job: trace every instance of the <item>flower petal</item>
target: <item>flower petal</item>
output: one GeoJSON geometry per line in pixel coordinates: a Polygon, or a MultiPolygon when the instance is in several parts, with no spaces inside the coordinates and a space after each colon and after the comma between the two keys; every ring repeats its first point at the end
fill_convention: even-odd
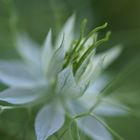
{"type": "Polygon", "coordinates": [[[45,140],[50,136],[56,132],[63,126],[65,118],[64,120],[64,112],[62,108],[61,107],[61,106],[55,104],[57,103],[51,102],[50,104],[43,107],[38,114],[35,121],[35,129],[37,137],[37,140],[45,140]]]}
{"type": "Polygon", "coordinates": [[[102,124],[101,124],[95,119],[89,116],[87,116],[85,117],[79,118],[77,121],[79,128],[84,132],[90,137],[93,139],[98,140],[113,140],[113,139],[111,135],[102,124]]]}
{"type": "Polygon", "coordinates": [[[105,99],[100,103],[100,105],[95,108],[94,112],[99,115],[104,116],[112,116],[110,117],[117,116],[125,116],[129,114],[129,108],[128,108],[124,105],[123,105],[117,101],[113,99],[109,98],[105,99]]]}
{"type": "Polygon", "coordinates": [[[104,69],[108,67],[115,59],[117,59],[120,54],[122,50],[122,46],[118,45],[114,47],[105,52],[98,55],[97,54],[95,59],[97,59],[97,62],[99,58],[100,60],[100,57],[104,57],[103,67],[104,69]]]}
{"type": "Polygon", "coordinates": [[[33,73],[30,72],[23,63],[16,61],[0,61],[0,80],[4,83],[10,86],[22,86],[20,87],[26,86],[28,87],[32,85],[37,81],[37,77],[34,76],[33,73]]]}
{"type": "Polygon", "coordinates": [[[64,41],[63,43],[64,39],[64,37],[61,43],[60,47],[55,50],[52,56],[50,66],[49,64],[48,73],[47,72],[48,76],[53,76],[54,77],[62,70],[63,66],[64,59],[65,55],[64,48],[64,41]]]}
{"type": "Polygon", "coordinates": [[[61,93],[61,95],[65,95],[67,99],[68,98],[76,98],[82,95],[84,92],[86,88],[87,87],[83,84],[84,85],[80,84],[82,85],[76,83],[72,70],[72,66],[69,66],[67,67],[62,71],[58,74],[58,80],[57,89],[58,93],[61,93]]]}
{"type": "Polygon", "coordinates": [[[57,90],[58,92],[64,94],[62,95],[67,95],[67,97],[78,97],[82,94],[82,90],[78,86],[76,83],[72,70],[72,66],[69,66],[66,68],[58,74],[58,81],[57,90]]]}
{"type": "Polygon", "coordinates": [[[30,37],[29,39],[29,35],[28,37],[27,34],[19,34],[17,40],[17,49],[21,56],[25,61],[31,65],[36,67],[40,66],[41,62],[40,64],[41,60],[41,50],[40,50],[38,45],[34,42],[33,41],[30,37]]]}
{"type": "Polygon", "coordinates": [[[3,101],[13,104],[25,104],[35,101],[43,96],[46,92],[45,88],[43,87],[36,87],[32,88],[34,87],[28,88],[20,88],[12,87],[14,88],[10,88],[5,90],[1,92],[0,93],[0,100],[3,101]]]}
{"type": "Polygon", "coordinates": [[[51,49],[53,49],[52,42],[52,31],[50,30],[47,36],[43,47],[42,56],[42,63],[44,72],[47,73],[47,71],[49,67],[50,62],[53,54],[53,50],[51,49]]]}
{"type": "MultiPolygon", "coordinates": [[[[98,140],[112,140],[112,136],[111,135],[106,129],[103,125],[102,125],[95,119],[91,117],[86,115],[76,119],[79,129],[80,129],[90,137],[93,139],[98,140]]],[[[86,107],[82,106],[84,105],[82,104],[81,103],[77,101],[76,102],[72,101],[74,102],[69,102],[69,104],[67,104],[68,109],[73,117],[78,116],[76,115],[82,114],[88,111],[86,107]]]]}
{"type": "Polygon", "coordinates": [[[64,41],[64,49],[66,52],[69,48],[73,40],[74,36],[73,31],[74,33],[74,27],[75,19],[75,15],[72,15],[66,22],[63,27],[59,34],[58,33],[58,37],[56,41],[56,48],[58,48],[60,46],[62,38],[63,38],[63,34],[65,36],[64,41]]]}
{"type": "Polygon", "coordinates": [[[102,75],[98,78],[98,79],[94,81],[95,82],[91,84],[86,91],[86,93],[79,99],[83,104],[89,108],[96,102],[97,97],[102,90],[108,83],[109,79],[110,80],[108,75],[106,74],[102,75]]]}

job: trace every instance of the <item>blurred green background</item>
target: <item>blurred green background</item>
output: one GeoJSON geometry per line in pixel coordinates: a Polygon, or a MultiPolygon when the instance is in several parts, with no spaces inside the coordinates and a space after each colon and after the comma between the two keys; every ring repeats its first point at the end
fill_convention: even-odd
{"type": "MultiPolygon", "coordinates": [[[[125,77],[113,86],[112,91],[113,92],[112,96],[118,99],[125,104],[130,107],[136,112],[139,113],[140,109],[140,14],[140,1],[138,0],[86,0],[21,0],[13,0],[18,17],[18,30],[26,32],[35,40],[41,45],[50,27],[53,29],[54,37],[56,36],[63,24],[70,15],[76,12],[77,20],[76,24],[77,28],[76,33],[80,27],[80,23],[83,18],[87,18],[88,22],[87,31],[99,25],[101,25],[105,22],[109,23],[108,30],[112,30],[112,35],[110,41],[103,46],[98,49],[98,52],[103,51],[115,45],[121,44],[124,49],[120,56],[110,67],[107,71],[114,76],[115,75],[125,68],[126,70],[125,77]]],[[[9,14],[6,5],[0,0],[0,59],[5,59],[18,58],[17,54],[12,43],[12,35],[10,31],[9,22],[9,14]]],[[[132,115],[132,116],[121,117],[107,118],[106,119],[109,125],[127,140],[140,140],[140,117],[132,115]]],[[[0,117],[0,138],[10,140],[17,140],[14,136],[17,132],[20,135],[18,131],[23,128],[20,127],[24,122],[26,115],[16,122],[16,124],[13,122],[14,118],[19,116],[20,111],[14,112],[10,117],[5,114],[0,117]],[[12,127],[17,128],[17,131],[13,132],[12,127]],[[9,118],[12,122],[12,123],[8,123],[9,118]],[[8,137],[7,131],[11,132],[8,137]],[[7,123],[7,127],[6,127],[5,123],[7,123]]]]}

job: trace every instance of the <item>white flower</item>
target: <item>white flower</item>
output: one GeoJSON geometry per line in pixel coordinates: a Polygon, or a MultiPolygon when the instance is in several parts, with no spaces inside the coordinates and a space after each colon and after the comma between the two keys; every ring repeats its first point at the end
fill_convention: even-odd
{"type": "MultiPolygon", "coordinates": [[[[94,30],[86,37],[81,36],[78,41],[74,42],[74,33],[73,35],[74,28],[75,16],[71,16],[66,23],[58,36],[55,46],[52,45],[52,34],[51,29],[49,32],[45,40],[43,47],[43,49],[41,48],[24,34],[19,36],[17,40],[17,49],[24,61],[0,61],[0,81],[10,87],[0,93],[0,100],[7,102],[11,104],[19,105],[23,105],[30,104],[31,107],[35,104],[45,104],[42,108],[37,115],[35,122],[35,127],[37,138],[37,140],[46,140],[50,136],[60,129],[63,125],[65,120],[65,110],[68,111],[71,117],[88,111],[94,102],[95,94],[89,94],[86,91],[88,87],[93,85],[93,82],[102,89],[106,84],[101,85],[103,80],[101,78],[101,81],[97,80],[102,70],[106,68],[114,59],[116,59],[120,52],[120,47],[115,47],[107,52],[102,54],[96,55],[95,54],[96,47],[108,39],[108,34],[104,39],[97,41],[97,37],[96,32],[102,28],[106,27],[106,24],[100,27],[98,27],[94,30]]],[[[88,135],[92,138],[100,140],[102,139],[107,140],[111,140],[112,137],[105,127],[100,124],[97,120],[89,117],[88,115],[83,118],[78,120],[77,123],[80,129],[81,129],[88,135]],[[83,121],[85,123],[83,127],[82,125],[83,121]]],[[[107,110],[108,106],[100,106],[95,111],[100,114],[103,114],[106,110],[110,116],[110,110],[107,110]]],[[[114,106],[111,111],[111,114],[125,113],[121,110],[114,106]]],[[[95,86],[92,91],[97,93],[95,86]]]]}

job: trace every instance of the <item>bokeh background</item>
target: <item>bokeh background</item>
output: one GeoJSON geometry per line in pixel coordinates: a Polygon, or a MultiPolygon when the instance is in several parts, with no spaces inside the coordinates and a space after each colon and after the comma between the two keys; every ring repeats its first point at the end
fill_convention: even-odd
{"type": "MultiPolygon", "coordinates": [[[[110,41],[97,49],[98,53],[108,49],[116,45],[123,45],[123,50],[120,56],[107,70],[107,71],[114,76],[125,69],[124,76],[118,83],[114,84],[111,90],[113,96],[135,111],[130,116],[116,117],[111,118],[107,117],[106,119],[109,125],[127,140],[140,140],[140,114],[140,95],[140,13],[140,1],[138,0],[84,0],[13,0],[18,17],[18,29],[21,31],[27,32],[34,40],[40,44],[42,44],[45,37],[49,29],[52,28],[54,37],[56,36],[63,24],[69,16],[75,13],[77,18],[76,25],[76,34],[80,27],[80,23],[84,17],[88,19],[87,31],[97,26],[108,22],[109,25],[107,30],[112,30],[112,35],[110,41]],[[133,115],[136,113],[137,115],[133,115]]],[[[17,53],[12,42],[12,36],[9,25],[9,15],[8,10],[6,6],[3,2],[5,0],[0,0],[0,59],[10,59],[19,58],[17,53]]],[[[15,112],[10,112],[10,116],[6,112],[0,116],[0,138],[10,140],[16,140],[16,135],[22,135],[22,128],[21,126],[26,118],[24,111],[19,110],[15,112]],[[15,118],[20,118],[15,121],[15,118]]],[[[30,134],[34,135],[34,132],[30,132],[30,134]]]]}

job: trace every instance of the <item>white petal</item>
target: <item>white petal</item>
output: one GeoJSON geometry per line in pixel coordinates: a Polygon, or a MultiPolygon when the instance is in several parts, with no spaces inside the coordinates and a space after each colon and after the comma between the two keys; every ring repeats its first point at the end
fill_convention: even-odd
{"type": "Polygon", "coordinates": [[[81,80],[79,81],[84,81],[82,82],[87,81],[88,81],[92,84],[98,77],[102,71],[103,69],[103,63],[104,59],[105,58],[101,57],[97,59],[96,58],[97,58],[95,55],[95,57],[94,56],[92,60],[91,58],[84,73],[81,77],[81,80]]]}
{"type": "Polygon", "coordinates": [[[32,74],[34,73],[28,72],[30,71],[26,68],[27,66],[22,63],[21,63],[17,61],[0,61],[0,80],[4,83],[10,86],[23,86],[21,87],[27,86],[27,87],[32,85],[37,81],[37,77],[32,74]]]}
{"type": "Polygon", "coordinates": [[[73,34],[74,30],[75,16],[76,15],[72,15],[66,22],[63,27],[59,34],[58,33],[58,37],[56,41],[56,48],[58,48],[60,46],[62,38],[63,38],[63,34],[64,36],[64,49],[66,52],[69,48],[73,40],[74,36],[73,34]]]}
{"type": "Polygon", "coordinates": [[[100,57],[104,57],[103,67],[104,69],[108,67],[115,59],[117,59],[120,54],[122,50],[122,46],[118,45],[119,46],[116,46],[105,52],[95,56],[97,57],[95,58],[98,62],[98,59],[100,59],[100,57]]]}
{"type": "Polygon", "coordinates": [[[84,105],[80,103],[82,102],[79,102],[79,100],[66,100],[66,106],[71,116],[74,117],[79,114],[81,114],[85,112],[87,112],[87,108],[82,106],[84,105]]]}
{"type": "Polygon", "coordinates": [[[90,137],[93,139],[98,140],[113,140],[112,136],[111,135],[102,124],[101,124],[95,119],[91,117],[86,116],[88,117],[83,117],[78,119],[77,122],[80,129],[84,132],[90,137]]]}
{"type": "Polygon", "coordinates": [[[101,75],[98,79],[93,82],[93,84],[91,84],[85,93],[80,99],[81,102],[89,108],[94,104],[98,95],[101,91],[107,84],[109,80],[109,79],[108,75],[101,75]]]}
{"type": "Polygon", "coordinates": [[[49,63],[50,64],[53,52],[52,48],[53,50],[52,41],[52,34],[51,30],[50,30],[45,40],[44,47],[43,45],[42,58],[42,63],[44,72],[46,73],[49,67],[49,63]]]}
{"type": "Polygon", "coordinates": [[[86,60],[84,60],[82,64],[80,66],[76,72],[75,77],[77,81],[81,81],[78,79],[80,79],[85,71],[86,71],[90,61],[90,58],[86,58],[86,60]]]}
{"type": "Polygon", "coordinates": [[[72,68],[73,67],[69,66],[68,67],[64,69],[64,70],[60,72],[58,76],[58,80],[57,91],[63,94],[63,95],[67,95],[67,97],[76,97],[80,96],[82,91],[81,90],[76,83],[72,70],[72,68]]]}
{"type": "Polygon", "coordinates": [[[13,104],[25,104],[35,101],[43,96],[46,92],[45,88],[43,87],[22,88],[18,88],[14,87],[16,88],[11,88],[7,89],[2,92],[0,92],[0,100],[3,101],[13,104]]]}
{"type": "MultiPolygon", "coordinates": [[[[75,119],[77,120],[77,122],[79,129],[80,129],[90,137],[93,139],[98,140],[112,140],[112,138],[111,134],[107,131],[105,127],[100,124],[97,120],[92,117],[87,116],[83,117],[85,116],[75,119]]],[[[76,101],[71,101],[73,102],[67,102],[67,106],[69,111],[73,117],[86,112],[89,110],[85,107],[83,106],[85,105],[80,102],[76,101]]]]}
{"type": "Polygon", "coordinates": [[[64,59],[65,55],[64,48],[64,41],[63,43],[64,37],[61,43],[60,47],[55,50],[52,56],[51,62],[49,66],[48,72],[48,76],[51,76],[49,75],[54,76],[55,76],[62,70],[63,66],[64,59]]]}
{"type": "Polygon", "coordinates": [[[40,66],[41,62],[41,50],[40,50],[38,45],[34,42],[33,42],[31,38],[25,34],[19,34],[17,40],[17,49],[24,60],[31,65],[35,66],[36,67],[40,66]]]}
{"type": "Polygon", "coordinates": [[[62,106],[57,105],[53,102],[51,102],[51,103],[43,107],[39,112],[36,118],[35,123],[35,129],[37,137],[37,140],[45,140],[50,136],[54,134],[56,132],[63,126],[65,118],[64,117],[64,112],[62,108],[60,107],[62,106]]]}
{"type": "Polygon", "coordinates": [[[124,116],[129,114],[128,110],[129,110],[128,108],[115,100],[110,98],[106,98],[108,99],[104,99],[99,105],[99,106],[96,107],[94,111],[95,113],[96,111],[96,114],[104,116],[112,116],[110,117],[117,116],[124,116]]]}

